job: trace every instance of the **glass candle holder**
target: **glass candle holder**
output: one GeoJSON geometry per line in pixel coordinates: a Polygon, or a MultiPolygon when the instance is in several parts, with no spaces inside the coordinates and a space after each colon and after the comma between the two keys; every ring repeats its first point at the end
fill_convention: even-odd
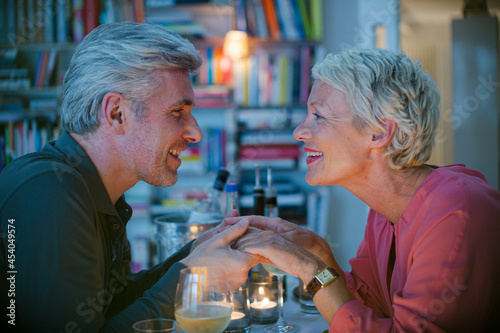
{"type": "Polygon", "coordinates": [[[250,306],[250,316],[252,324],[261,325],[274,324],[278,319],[278,301],[277,297],[278,283],[273,277],[250,277],[248,280],[248,291],[250,306]]]}
{"type": "Polygon", "coordinates": [[[233,291],[233,311],[231,315],[231,320],[229,324],[224,333],[246,333],[250,332],[251,328],[250,309],[250,305],[248,296],[248,292],[247,283],[246,283],[233,291]]]}

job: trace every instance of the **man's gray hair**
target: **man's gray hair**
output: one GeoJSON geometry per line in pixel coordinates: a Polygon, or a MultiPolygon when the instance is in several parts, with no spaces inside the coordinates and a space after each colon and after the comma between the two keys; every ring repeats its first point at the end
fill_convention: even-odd
{"type": "Polygon", "coordinates": [[[396,170],[402,170],[421,165],[429,159],[433,149],[439,117],[439,109],[440,95],[436,88],[436,84],[430,75],[421,69],[419,62],[414,62],[401,51],[391,51],[383,49],[354,50],[350,49],[338,54],[330,54],[320,63],[314,66],[312,70],[312,76],[343,92],[347,103],[354,115],[353,124],[358,131],[369,130],[375,133],[386,133],[381,124],[384,119],[391,119],[396,122],[397,127],[391,142],[388,146],[385,156],[390,167],[396,170]]]}
{"type": "Polygon", "coordinates": [[[61,113],[61,127],[69,132],[80,134],[86,134],[94,131],[99,125],[99,115],[103,97],[109,92],[116,92],[121,94],[131,102],[132,109],[141,117],[148,100],[156,91],[160,81],[158,70],[185,69],[192,75],[197,74],[202,63],[202,59],[199,53],[190,42],[176,34],[158,25],[144,24],[139,24],[131,22],[120,22],[101,25],[88,34],[77,48],[63,82],[63,91],[61,113]]]}

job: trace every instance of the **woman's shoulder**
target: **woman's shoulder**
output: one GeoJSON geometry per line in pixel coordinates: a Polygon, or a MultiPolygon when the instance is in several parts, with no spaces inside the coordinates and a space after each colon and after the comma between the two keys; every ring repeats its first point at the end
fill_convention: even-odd
{"type": "Polygon", "coordinates": [[[440,167],[433,167],[434,169],[426,178],[421,187],[417,193],[423,199],[427,197],[437,200],[444,195],[453,197],[457,199],[460,197],[467,197],[471,199],[476,196],[482,197],[489,196],[498,197],[500,193],[489,184],[483,174],[476,170],[465,167],[463,164],[457,164],[440,167]]]}
{"type": "Polygon", "coordinates": [[[423,224],[433,224],[445,220],[453,220],[457,223],[468,223],[474,220],[477,224],[494,222],[495,216],[497,222],[500,215],[500,192],[489,185],[483,174],[476,170],[467,168],[463,165],[449,165],[451,166],[436,167],[427,177],[415,195],[408,210],[407,218],[409,215],[412,220],[416,219],[421,220],[423,224]]]}

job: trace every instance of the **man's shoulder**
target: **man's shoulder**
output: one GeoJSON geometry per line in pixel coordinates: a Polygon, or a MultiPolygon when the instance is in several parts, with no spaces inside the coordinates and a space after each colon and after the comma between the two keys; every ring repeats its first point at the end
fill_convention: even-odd
{"type": "Polygon", "coordinates": [[[59,189],[65,188],[69,186],[74,186],[75,182],[79,183],[83,181],[83,177],[76,168],[63,159],[64,157],[42,151],[35,153],[25,155],[18,158],[8,165],[0,174],[0,188],[2,188],[0,195],[0,208],[5,200],[24,187],[44,187],[48,191],[54,192],[59,189]]]}

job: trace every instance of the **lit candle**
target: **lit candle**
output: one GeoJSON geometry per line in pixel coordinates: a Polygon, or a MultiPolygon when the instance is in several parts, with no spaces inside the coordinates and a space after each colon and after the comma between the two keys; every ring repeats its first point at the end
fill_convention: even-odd
{"type": "Polygon", "coordinates": [[[231,320],[238,320],[246,316],[245,315],[245,314],[241,312],[235,311],[233,311],[231,315],[231,320]]]}
{"type": "Polygon", "coordinates": [[[266,297],[261,301],[256,300],[250,304],[252,321],[257,324],[263,324],[274,323],[277,319],[278,314],[277,313],[277,303],[273,301],[268,301],[270,300],[266,297]]]}
{"type": "Polygon", "coordinates": [[[237,311],[233,311],[231,315],[231,320],[229,325],[226,329],[226,330],[231,331],[240,331],[242,332],[246,330],[251,324],[248,317],[242,312],[237,311]]]}

